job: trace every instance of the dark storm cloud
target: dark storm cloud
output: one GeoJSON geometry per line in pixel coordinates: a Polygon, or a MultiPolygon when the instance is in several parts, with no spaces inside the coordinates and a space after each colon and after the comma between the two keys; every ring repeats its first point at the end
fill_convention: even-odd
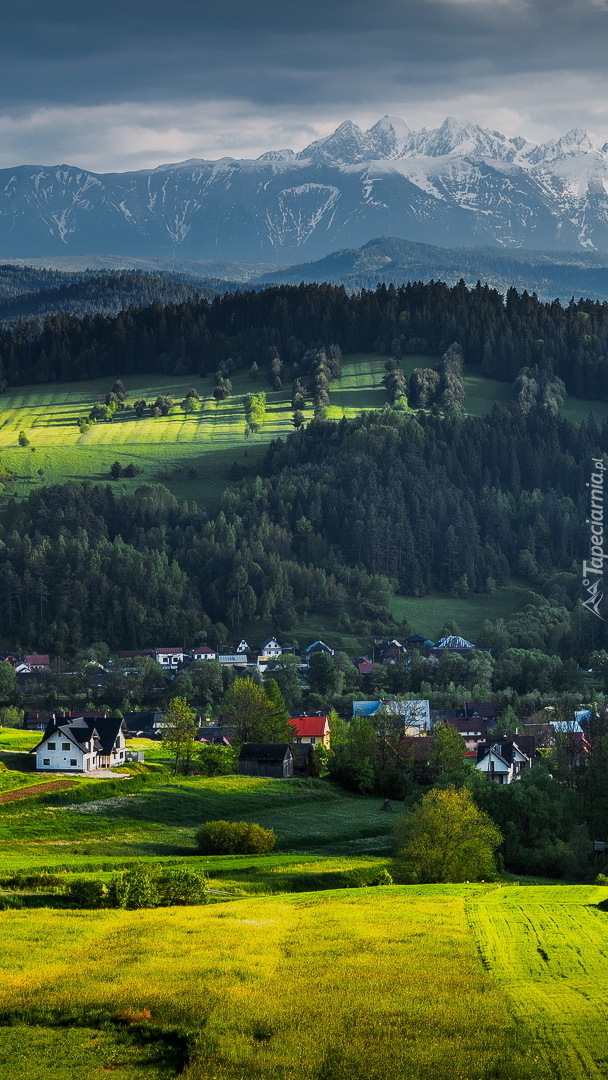
{"type": "Polygon", "coordinates": [[[607,0],[306,0],[79,0],[3,0],[0,19],[0,164],[70,160],[95,168],[129,168],[192,156],[255,155],[266,149],[288,146],[298,149],[347,118],[370,124],[386,111],[396,112],[414,127],[440,122],[447,113],[534,138],[549,136],[577,124],[608,133],[607,0]]]}
{"type": "Polygon", "coordinates": [[[527,4],[497,0],[452,2],[404,0],[324,0],[303,2],[175,0],[62,3],[4,1],[0,44],[0,92],[5,105],[21,106],[35,103],[98,103],[123,100],[192,100],[213,97],[243,98],[262,104],[278,103],[381,100],[407,90],[418,94],[428,87],[461,90],[484,76],[566,70],[587,72],[606,68],[607,12],[591,0],[568,3],[540,0],[527,4]]]}

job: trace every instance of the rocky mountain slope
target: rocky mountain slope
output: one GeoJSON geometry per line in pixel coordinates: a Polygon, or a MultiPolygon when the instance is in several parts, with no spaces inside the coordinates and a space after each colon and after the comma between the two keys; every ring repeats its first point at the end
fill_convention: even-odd
{"type": "Polygon", "coordinates": [[[538,146],[448,118],[438,129],[413,132],[402,120],[385,117],[365,133],[350,121],[295,155],[291,150],[273,151],[255,160],[189,161],[131,173],[96,174],[71,166],[24,166],[0,171],[0,259],[103,253],[188,259],[245,260],[285,263],[320,258],[339,247],[359,247],[378,235],[400,236],[423,243],[545,249],[608,249],[608,144],[578,128],[558,139],[538,146]]]}

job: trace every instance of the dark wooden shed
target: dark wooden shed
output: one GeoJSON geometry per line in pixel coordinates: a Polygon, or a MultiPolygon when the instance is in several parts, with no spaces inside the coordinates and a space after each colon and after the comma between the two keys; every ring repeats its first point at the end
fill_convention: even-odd
{"type": "Polygon", "coordinates": [[[241,775],[287,778],[293,776],[293,757],[289,744],[247,743],[241,747],[238,763],[238,770],[241,775]]]}

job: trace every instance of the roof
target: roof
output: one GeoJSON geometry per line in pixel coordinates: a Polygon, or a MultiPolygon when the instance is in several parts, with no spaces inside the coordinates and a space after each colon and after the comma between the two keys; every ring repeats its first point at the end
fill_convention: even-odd
{"type": "Polygon", "coordinates": [[[494,718],[496,715],[496,708],[493,702],[469,702],[465,704],[465,709],[467,716],[474,716],[476,713],[479,717],[494,718]]]}
{"type": "Polygon", "coordinates": [[[333,650],[322,641],[320,640],[316,640],[304,649],[304,655],[311,653],[311,652],[322,651],[333,654],[333,650]]]}
{"type": "Polygon", "coordinates": [[[462,735],[474,735],[479,734],[485,738],[486,726],[486,720],[482,717],[457,718],[446,717],[445,723],[454,728],[462,735]]]}
{"type": "Polygon", "coordinates": [[[437,643],[436,647],[446,649],[473,649],[475,646],[462,637],[457,635],[453,635],[439,639],[437,643]]]}
{"type": "Polygon", "coordinates": [[[478,763],[484,760],[491,754],[504,762],[509,766],[515,761],[521,760],[530,761],[530,755],[518,745],[516,740],[512,739],[502,741],[500,740],[493,740],[489,743],[481,744],[477,746],[478,763]]]}
{"type": "Polygon", "coordinates": [[[353,716],[372,716],[382,707],[382,700],[372,701],[352,701],[353,716]]]}
{"type": "Polygon", "coordinates": [[[263,649],[272,644],[276,645],[277,647],[281,648],[277,640],[274,636],[272,636],[264,640],[259,648],[263,649]]]}
{"type": "Polygon", "coordinates": [[[155,652],[155,649],[147,648],[149,649],[119,651],[118,658],[128,658],[140,656],[153,656],[155,652]]]}
{"type": "Polygon", "coordinates": [[[29,665],[35,664],[38,665],[38,664],[47,666],[50,664],[50,660],[49,655],[43,654],[32,654],[24,656],[24,662],[29,665]]]}
{"type": "Polygon", "coordinates": [[[85,753],[88,749],[86,744],[92,737],[97,736],[96,748],[106,755],[112,752],[118,735],[126,726],[122,718],[90,718],[78,717],[73,719],[50,720],[40,742],[32,749],[36,750],[44,741],[55,734],[68,737],[80,747],[85,753]]]}
{"type": "Polygon", "coordinates": [[[292,717],[289,722],[294,729],[296,737],[322,737],[329,732],[328,716],[302,716],[300,717],[292,717]]]}
{"type": "Polygon", "coordinates": [[[183,647],[156,647],[153,651],[159,654],[183,654],[184,652],[183,647]]]}
{"type": "Polygon", "coordinates": [[[215,650],[206,645],[202,645],[193,649],[193,654],[211,654],[215,655],[215,650]]]}
{"type": "Polygon", "coordinates": [[[366,674],[373,669],[373,665],[369,658],[365,657],[361,657],[353,661],[353,666],[358,670],[360,674],[366,674]]]}
{"type": "Polygon", "coordinates": [[[288,743],[275,744],[269,743],[247,743],[242,745],[239,757],[239,761],[248,760],[253,760],[270,762],[272,761],[283,762],[287,757],[291,757],[291,749],[288,743]]]}

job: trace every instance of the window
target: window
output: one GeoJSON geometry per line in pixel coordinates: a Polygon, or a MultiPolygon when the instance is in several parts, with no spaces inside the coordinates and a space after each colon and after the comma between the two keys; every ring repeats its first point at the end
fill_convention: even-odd
{"type": "Polygon", "coordinates": [[[48,749],[51,750],[55,750],[56,748],[56,744],[53,742],[49,742],[47,745],[48,749]]]}
{"type": "Polygon", "coordinates": [[[310,738],[310,743],[313,744],[315,744],[316,740],[315,736],[310,738]]]}
{"type": "Polygon", "coordinates": [[[77,763],[77,759],[70,759],[70,766],[77,766],[78,762],[77,763]]]}
{"type": "Polygon", "coordinates": [[[62,743],[61,748],[64,751],[69,750],[71,747],[69,742],[65,743],[62,743]]]}
{"type": "Polygon", "coordinates": [[[48,758],[44,758],[43,761],[43,765],[50,765],[50,759],[48,758]]]}

